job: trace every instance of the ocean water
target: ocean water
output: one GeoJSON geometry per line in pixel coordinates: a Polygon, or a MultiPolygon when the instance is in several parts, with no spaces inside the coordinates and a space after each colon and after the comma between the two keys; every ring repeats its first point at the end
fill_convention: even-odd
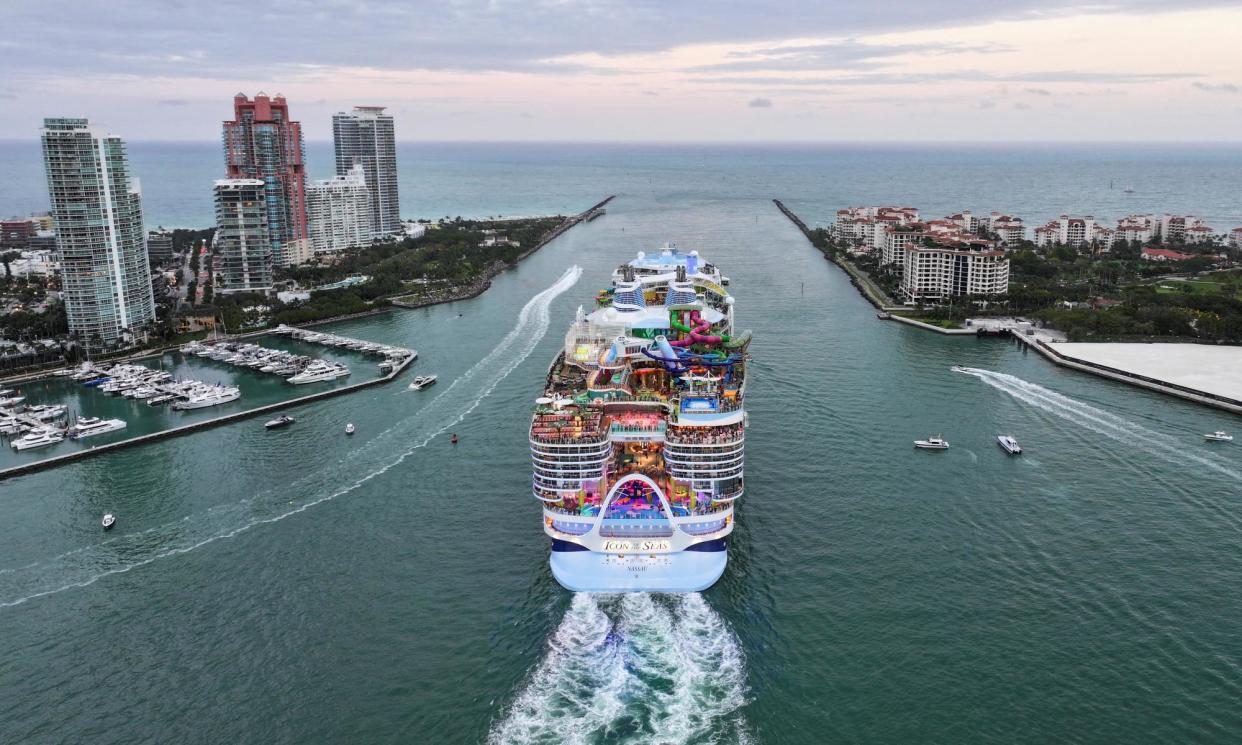
{"type": "MultiPolygon", "coordinates": [[[[399,143],[398,152],[402,217],[421,217],[555,214],[581,211],[611,193],[674,203],[694,197],[724,200],[780,198],[810,224],[829,224],[837,209],[853,204],[900,203],[920,207],[927,215],[939,216],[964,209],[1005,211],[1023,216],[1031,227],[1063,213],[1090,214],[1109,221],[1134,212],[1198,214],[1222,232],[1242,224],[1242,145],[958,144],[928,145],[732,145],[399,143]]],[[[223,158],[218,143],[131,143],[131,171],[141,179],[147,227],[204,227],[213,224],[212,181],[223,176],[223,158]]],[[[48,209],[38,141],[0,141],[0,215],[23,214],[48,209]]],[[[313,178],[329,177],[334,169],[331,142],[307,143],[308,174],[313,178]]]]}
{"type": "MultiPolygon", "coordinates": [[[[338,323],[334,331],[419,349],[412,373],[439,373],[440,385],[420,393],[388,385],[298,408],[296,426],[270,433],[256,419],[0,483],[6,533],[0,544],[0,742],[817,743],[1234,743],[1242,739],[1242,539],[1242,457],[1230,446],[1206,446],[1200,433],[1238,427],[1232,415],[1059,368],[1002,340],[945,337],[883,321],[769,202],[777,181],[757,186],[705,168],[701,187],[626,192],[598,220],[576,227],[497,279],[489,291],[471,301],[338,323]],[[726,573],[714,588],[694,595],[574,595],[551,579],[537,502],[530,496],[526,426],[546,370],[578,305],[588,303],[618,263],[667,239],[700,251],[732,277],[739,325],[753,329],[746,486],[726,573]],[[910,441],[940,432],[954,444],[946,453],[915,451],[910,441]],[[994,443],[999,431],[1018,435],[1027,452],[1009,458],[994,443]],[[111,534],[97,528],[104,510],[120,517],[111,534]]],[[[824,172],[820,190],[779,189],[792,204],[823,204],[850,187],[824,172]]]]}

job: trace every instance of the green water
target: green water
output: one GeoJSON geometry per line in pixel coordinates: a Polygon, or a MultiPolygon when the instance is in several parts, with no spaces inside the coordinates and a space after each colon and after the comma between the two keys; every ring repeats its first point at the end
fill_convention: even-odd
{"type": "Polygon", "coordinates": [[[1241,450],[1204,445],[1201,432],[1238,427],[1229,415],[1061,369],[1004,341],[949,338],[880,321],[833,267],[765,200],[660,201],[630,196],[611,203],[607,217],[571,230],[471,301],[337,324],[335,332],[419,349],[413,373],[438,373],[440,385],[418,393],[387,385],[295,409],[298,425],[272,434],[252,420],[0,483],[6,526],[0,549],[0,742],[669,742],[855,743],[1235,742],[1242,738],[1241,450]],[[747,486],[724,578],[701,596],[573,597],[551,580],[537,504],[530,495],[525,431],[531,405],[576,306],[589,302],[619,262],[668,240],[699,250],[732,277],[740,326],[753,328],[747,486]],[[911,440],[942,432],[954,445],[947,453],[914,451],[911,440]],[[1018,435],[1027,454],[1007,458],[993,440],[1002,431],[1018,435]],[[116,511],[119,528],[101,534],[97,516],[116,511]],[[951,373],[956,362],[980,372],[951,373]]]}

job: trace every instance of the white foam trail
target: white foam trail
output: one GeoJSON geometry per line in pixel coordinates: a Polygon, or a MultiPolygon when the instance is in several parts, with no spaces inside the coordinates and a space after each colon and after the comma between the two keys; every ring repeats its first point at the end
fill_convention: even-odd
{"type": "Polygon", "coordinates": [[[722,618],[698,595],[658,596],[642,593],[624,595],[619,599],[582,593],[575,595],[569,610],[549,642],[549,650],[489,735],[488,745],[532,745],[536,743],[588,743],[602,740],[673,745],[690,742],[745,743],[750,739],[739,709],[745,704],[745,665],[739,642],[722,618]]]}
{"type": "Polygon", "coordinates": [[[315,469],[297,481],[285,485],[281,495],[260,506],[253,497],[233,505],[216,506],[206,511],[234,517],[234,527],[220,527],[220,518],[199,520],[189,516],[161,527],[68,552],[49,560],[11,570],[0,585],[0,608],[13,607],[41,597],[91,585],[104,577],[128,572],[161,559],[184,554],[223,539],[227,539],[261,525],[273,523],[349,493],[396,466],[468,416],[515,369],[530,355],[549,329],[551,301],[577,283],[583,271],[579,266],[570,267],[554,284],[532,297],[520,311],[516,325],[488,354],[409,419],[376,436],[357,452],[382,458],[384,462],[372,463],[368,472],[347,485],[302,502],[295,507],[260,516],[253,514],[269,506],[286,505],[288,496],[314,494],[330,481],[324,470],[339,471],[340,463],[332,463],[328,469],[315,469]],[[118,553],[140,553],[145,545],[161,545],[162,550],[114,567],[118,553]],[[393,458],[382,446],[393,440],[413,443],[393,458]],[[480,384],[464,403],[452,394],[457,390],[465,391],[469,382],[481,377],[480,384]],[[443,423],[419,436],[406,430],[422,422],[443,423]],[[193,533],[199,525],[207,525],[206,535],[193,533]],[[168,548],[166,544],[180,538],[181,544],[168,548]]]}
{"type": "Polygon", "coordinates": [[[1099,434],[1172,463],[1184,465],[1188,462],[1195,463],[1242,483],[1242,473],[1229,467],[1218,461],[1181,448],[1179,440],[1152,430],[1118,415],[1095,407],[1012,375],[982,369],[962,367],[956,371],[979,378],[990,386],[1034,407],[1057,416],[1099,434]]]}

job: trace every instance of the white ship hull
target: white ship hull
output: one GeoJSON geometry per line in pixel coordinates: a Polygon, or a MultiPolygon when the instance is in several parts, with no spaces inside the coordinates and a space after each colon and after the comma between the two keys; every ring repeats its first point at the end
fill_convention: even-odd
{"type": "Polygon", "coordinates": [[[719,580],[727,567],[727,550],[708,551],[686,551],[662,554],[630,554],[626,555],[587,551],[565,551],[553,549],[550,559],[551,572],[558,583],[569,590],[580,592],[697,592],[709,588],[719,580]]]}

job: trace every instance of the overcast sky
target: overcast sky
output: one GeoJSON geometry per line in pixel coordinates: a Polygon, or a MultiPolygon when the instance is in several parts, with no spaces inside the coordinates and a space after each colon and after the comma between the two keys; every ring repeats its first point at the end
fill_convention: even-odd
{"type": "Polygon", "coordinates": [[[837,141],[842,140],[1109,140],[1217,141],[1242,139],[1242,2],[1166,2],[1126,0],[1088,4],[1063,0],[833,0],[681,2],[674,0],[433,0],[414,2],[383,0],[122,0],[56,5],[42,0],[8,0],[0,40],[0,138],[34,138],[44,116],[78,115],[130,140],[217,140],[235,93],[284,93],[309,140],[329,139],[331,113],[358,104],[389,106],[401,140],[837,141]]]}

